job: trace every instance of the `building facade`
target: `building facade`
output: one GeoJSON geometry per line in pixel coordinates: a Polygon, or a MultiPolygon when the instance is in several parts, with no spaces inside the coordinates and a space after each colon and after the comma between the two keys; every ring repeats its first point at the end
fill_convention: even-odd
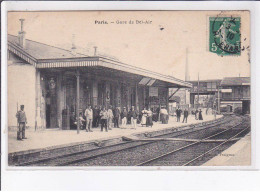
{"type": "Polygon", "coordinates": [[[219,79],[216,79],[212,80],[206,80],[190,81],[190,84],[191,82],[193,86],[192,87],[190,90],[190,102],[192,107],[196,105],[196,104],[200,104],[202,107],[206,107],[213,108],[213,106],[214,106],[218,107],[219,91],[221,80],[219,79]]]}
{"type": "Polygon", "coordinates": [[[78,118],[78,114],[86,109],[87,106],[109,107],[109,105],[121,108],[126,107],[129,111],[131,106],[135,106],[137,110],[141,110],[145,107],[151,107],[154,111],[161,106],[166,106],[168,109],[169,88],[190,88],[191,84],[173,77],[164,75],[126,64],[110,58],[96,55],[90,56],[78,53],[76,49],[67,50],[55,47],[30,40],[25,40],[22,32],[19,36],[8,35],[8,123],[9,127],[13,127],[17,126],[15,115],[21,104],[25,105],[25,109],[28,119],[28,126],[36,129],[41,128],[61,128],[68,129],[71,118],[78,118]]]}
{"type": "Polygon", "coordinates": [[[226,77],[222,80],[221,85],[221,108],[223,112],[242,112],[243,114],[247,114],[250,113],[250,98],[251,100],[250,91],[250,77],[226,77]]]}

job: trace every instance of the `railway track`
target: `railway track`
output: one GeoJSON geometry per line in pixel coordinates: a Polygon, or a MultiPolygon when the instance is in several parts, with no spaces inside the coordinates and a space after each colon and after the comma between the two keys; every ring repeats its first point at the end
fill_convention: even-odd
{"type": "Polygon", "coordinates": [[[207,154],[211,153],[215,151],[219,148],[225,144],[226,144],[236,137],[242,134],[249,129],[249,126],[247,127],[234,135],[234,136],[231,137],[225,141],[216,146],[205,152],[196,157],[182,165],[182,166],[186,166],[190,165],[194,163],[201,158],[207,154]]]}
{"type": "MultiPolygon", "coordinates": [[[[168,141],[156,141],[149,144],[138,146],[131,148],[117,151],[114,153],[110,153],[102,155],[97,157],[79,161],[69,164],[75,166],[165,166],[163,165],[172,166],[178,166],[190,160],[190,157],[194,158],[194,154],[198,151],[191,145],[196,145],[197,143],[182,142],[168,141]],[[165,157],[167,156],[171,156],[172,152],[180,154],[180,157],[174,157],[166,162],[165,157]],[[190,153],[188,149],[183,149],[187,147],[191,147],[192,151],[190,153]],[[181,154],[184,151],[188,152],[188,153],[181,154]]],[[[215,137],[217,138],[221,138],[220,135],[231,130],[234,133],[244,122],[243,121],[233,126],[227,126],[226,125],[227,129],[221,129],[216,128],[214,129],[197,131],[196,133],[192,133],[183,135],[188,139],[196,137],[194,138],[204,137],[201,139],[211,139],[215,137]]],[[[199,145],[201,146],[199,150],[202,151],[208,147],[208,145],[216,145],[212,143],[200,143],[199,145]]],[[[224,135],[223,137],[225,138],[228,135],[224,135]]]]}
{"type": "MultiPolygon", "coordinates": [[[[243,124],[245,123],[241,123],[237,125],[230,128],[209,136],[209,137],[202,139],[197,142],[188,144],[184,146],[167,153],[156,157],[138,164],[136,165],[139,166],[159,166],[164,164],[167,163],[167,165],[176,166],[195,166],[199,165],[195,162],[197,161],[204,156],[215,151],[222,146],[226,144],[229,144],[229,146],[233,144],[232,140],[238,136],[242,137],[249,132],[249,130],[250,126],[243,124]],[[211,138],[222,138],[226,139],[226,140],[220,143],[218,141],[214,142],[214,141],[206,143],[203,142],[203,140],[213,139],[211,138]]],[[[205,158],[203,161],[206,162],[205,158]]],[[[201,165],[201,160],[200,163],[201,165]]]]}
{"type": "MultiPolygon", "coordinates": [[[[190,143],[184,142],[171,142],[157,141],[155,142],[150,142],[145,144],[141,144],[134,147],[130,147],[125,149],[119,149],[119,150],[94,157],[88,158],[89,157],[84,158],[84,157],[78,160],[71,161],[68,165],[77,166],[138,166],[144,162],[148,162],[151,158],[155,158],[162,155],[166,154],[170,152],[175,148],[178,149],[184,146],[190,145],[190,143]]],[[[195,133],[191,133],[187,134],[179,135],[179,137],[185,136],[187,138],[197,138],[201,136],[208,137],[208,134],[215,132],[219,132],[210,138],[212,138],[220,134],[224,132],[221,130],[221,133],[219,131],[220,129],[217,127],[209,129],[207,128],[203,130],[197,131],[195,133]]],[[[228,131],[238,126],[239,125],[234,125],[234,123],[230,121],[226,126],[227,130],[223,130],[228,131]]],[[[150,165],[155,165],[152,163],[146,163],[150,165]]],[[[243,124],[244,120],[243,121],[238,124],[243,124]]]]}
{"type": "MultiPolygon", "coordinates": [[[[54,156],[47,158],[37,159],[18,164],[20,166],[89,166],[128,166],[157,165],[151,162],[159,161],[159,157],[164,160],[164,157],[171,155],[170,152],[173,152],[173,148],[182,150],[184,146],[197,144],[200,142],[194,142],[192,143],[180,141],[181,142],[169,141],[158,141],[153,141],[148,142],[142,141],[124,141],[120,143],[103,147],[102,146],[95,149],[87,150],[79,152],[74,152],[67,154],[61,155],[56,157],[54,156]]],[[[181,138],[194,139],[202,137],[204,139],[208,138],[209,134],[216,132],[218,132],[213,136],[217,136],[217,133],[223,132],[223,130],[227,131],[241,123],[246,119],[238,117],[231,116],[227,116],[221,121],[213,124],[201,126],[194,126],[193,129],[188,130],[176,131],[173,127],[172,132],[161,135],[156,135],[148,139],[180,137],[181,138]]],[[[190,164],[195,162],[193,160],[190,164]]],[[[218,142],[219,144],[223,142],[218,142]]]]}

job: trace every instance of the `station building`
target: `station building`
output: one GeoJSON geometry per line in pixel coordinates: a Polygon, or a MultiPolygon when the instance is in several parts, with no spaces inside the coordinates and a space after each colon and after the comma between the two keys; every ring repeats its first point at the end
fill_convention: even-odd
{"type": "Polygon", "coordinates": [[[204,107],[205,108],[213,108],[213,105],[214,106],[218,107],[218,103],[219,103],[218,99],[220,99],[220,87],[221,79],[212,79],[208,80],[205,80],[187,81],[192,84],[192,88],[171,89],[170,96],[170,102],[177,102],[177,107],[178,105],[181,109],[188,108],[195,109],[200,107],[200,108],[204,107]]]}
{"type": "Polygon", "coordinates": [[[187,81],[192,84],[192,88],[175,89],[171,89],[169,102],[176,102],[179,107],[184,108],[209,108],[216,109],[220,112],[224,113],[225,112],[234,112],[241,113],[245,114],[250,113],[250,77],[226,77],[222,79],[199,80],[193,81],[187,81]]]}
{"type": "Polygon", "coordinates": [[[250,113],[250,77],[225,77],[221,82],[221,96],[220,101],[221,99],[220,105],[222,110],[226,112],[234,112],[238,111],[244,113],[242,114],[246,114],[250,113]]]}
{"type": "Polygon", "coordinates": [[[78,112],[83,112],[88,105],[95,106],[102,106],[125,107],[130,110],[131,106],[135,106],[137,110],[141,110],[145,107],[150,107],[154,110],[161,106],[165,106],[169,108],[168,100],[169,96],[169,88],[190,88],[191,84],[173,77],[157,73],[134,66],[123,63],[117,60],[95,54],[93,56],[77,53],[77,49],[74,47],[70,50],[59,48],[34,41],[25,39],[25,32],[21,29],[18,36],[8,35],[8,126],[13,127],[17,126],[17,121],[15,115],[21,104],[25,105],[25,109],[28,120],[28,126],[36,129],[41,128],[59,128],[68,129],[70,117],[77,117],[78,112]]]}
{"type": "Polygon", "coordinates": [[[199,96],[208,96],[210,100],[209,99],[209,104],[206,106],[212,107],[214,102],[218,97],[218,91],[220,86],[221,80],[222,79],[209,79],[211,80],[206,80],[190,81],[188,82],[192,83],[192,87],[190,90],[190,102],[192,106],[200,101],[199,96]]]}

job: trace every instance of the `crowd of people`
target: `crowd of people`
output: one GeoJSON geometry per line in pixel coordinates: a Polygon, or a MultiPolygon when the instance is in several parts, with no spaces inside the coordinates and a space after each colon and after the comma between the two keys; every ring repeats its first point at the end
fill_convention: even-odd
{"type": "MultiPolygon", "coordinates": [[[[140,112],[136,110],[134,106],[128,112],[125,106],[121,112],[119,107],[113,108],[111,105],[107,110],[105,107],[101,108],[96,107],[92,109],[89,105],[84,112],[84,115],[81,111],[79,114],[79,119],[80,129],[84,130],[84,129],[88,132],[93,132],[92,127],[98,128],[101,124],[101,132],[105,131],[112,130],[113,126],[115,128],[119,128],[121,122],[121,128],[126,128],[127,124],[131,124],[132,129],[137,129],[137,125],[139,122],[141,126],[152,127],[154,121],[160,121],[164,124],[168,124],[169,116],[167,109],[163,105],[161,108],[157,108],[154,112],[150,107],[147,109],[145,108],[140,112]]],[[[16,114],[18,126],[17,139],[18,140],[28,139],[25,136],[25,128],[27,121],[26,115],[24,109],[24,105],[21,105],[20,109],[16,114]]],[[[195,115],[195,120],[203,120],[202,113],[202,109],[196,109],[195,111],[191,111],[191,114],[195,115]]],[[[176,111],[177,122],[181,122],[180,120],[182,113],[182,111],[179,106],[176,111]]],[[[189,112],[187,109],[184,109],[183,114],[183,122],[187,123],[189,112]]]]}
{"type": "MultiPolygon", "coordinates": [[[[198,110],[197,108],[194,112],[194,110],[190,111],[192,115],[195,115],[195,119],[198,120],[203,120],[202,111],[201,109],[198,110]]],[[[182,120],[183,124],[185,122],[186,124],[188,119],[189,113],[189,111],[185,108],[183,112],[183,122],[182,120]]],[[[180,117],[181,118],[182,111],[179,106],[176,110],[176,114],[177,122],[181,122],[180,117]]]]}
{"type": "MultiPolygon", "coordinates": [[[[101,125],[101,132],[105,131],[107,132],[113,128],[120,128],[124,129],[127,128],[127,124],[130,124],[132,129],[136,129],[138,123],[142,126],[151,127],[153,126],[153,122],[160,120],[163,124],[167,124],[169,118],[168,113],[166,107],[161,107],[161,109],[156,109],[154,112],[150,107],[147,109],[145,108],[141,111],[137,111],[133,105],[128,112],[125,106],[121,111],[119,107],[112,108],[112,106],[100,108],[99,109],[96,105],[92,110],[92,106],[88,106],[84,112],[79,114],[80,129],[84,129],[88,132],[93,132],[92,130],[93,126],[95,129],[101,125]]],[[[76,125],[76,120],[72,123],[76,125]]]]}
{"type": "MultiPolygon", "coordinates": [[[[163,106],[155,110],[155,111],[150,108],[145,108],[141,111],[137,111],[134,106],[128,111],[125,106],[121,111],[119,107],[114,108],[110,105],[107,110],[105,107],[101,108],[95,107],[93,109],[89,106],[84,113],[80,113],[79,121],[80,121],[80,129],[86,129],[87,132],[92,132],[92,127],[96,128],[101,125],[101,132],[105,131],[112,130],[112,128],[119,128],[126,129],[128,123],[132,129],[136,129],[138,123],[142,126],[151,127],[153,126],[153,122],[161,121],[162,124],[167,124],[169,119],[169,115],[167,109],[163,106]]],[[[187,109],[181,110],[179,106],[175,111],[176,115],[176,121],[179,122],[187,123],[189,114],[195,115],[195,120],[203,120],[202,111],[201,109],[198,109],[190,111],[187,109]],[[181,122],[181,117],[183,114],[183,119],[181,122]]]]}

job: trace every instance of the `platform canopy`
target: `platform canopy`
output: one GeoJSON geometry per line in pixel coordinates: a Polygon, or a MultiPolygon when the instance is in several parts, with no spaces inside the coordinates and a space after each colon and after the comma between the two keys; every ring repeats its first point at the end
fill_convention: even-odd
{"type": "Polygon", "coordinates": [[[221,86],[239,86],[246,85],[250,85],[250,77],[224,77],[222,81],[221,82],[221,86]]]}
{"type": "Polygon", "coordinates": [[[78,53],[72,50],[68,50],[48,45],[30,40],[26,40],[25,48],[21,47],[18,43],[18,36],[8,35],[8,50],[34,66],[39,69],[69,68],[76,68],[91,67],[94,69],[98,69],[102,68],[109,71],[118,72],[122,74],[131,74],[136,76],[139,80],[139,85],[145,85],[150,86],[157,80],[165,83],[167,87],[184,88],[188,88],[192,87],[192,84],[176,78],[172,76],[165,75],[151,71],[131,65],[123,63],[114,59],[108,57],[100,56],[89,56],[84,54],[78,53]]]}

